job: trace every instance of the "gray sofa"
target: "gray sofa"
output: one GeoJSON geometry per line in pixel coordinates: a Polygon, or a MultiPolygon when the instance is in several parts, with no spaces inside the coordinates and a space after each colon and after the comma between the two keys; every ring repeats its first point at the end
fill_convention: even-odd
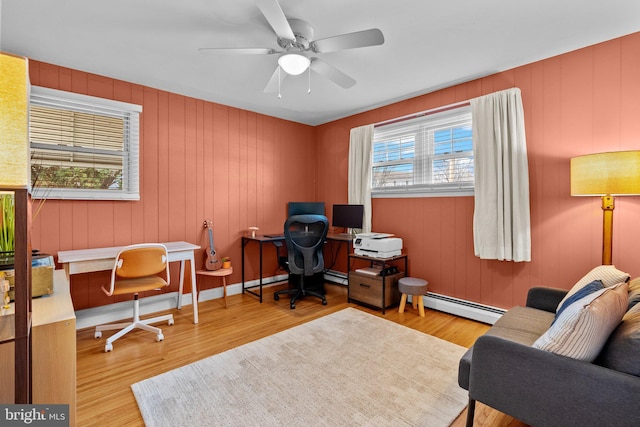
{"type": "MultiPolygon", "coordinates": [[[[568,291],[549,288],[534,288],[529,291],[526,307],[515,307],[507,311],[490,329],[487,333],[479,338],[460,360],[458,381],[460,386],[469,391],[469,407],[467,425],[472,427],[476,400],[532,426],[599,426],[640,426],[640,376],[601,366],[602,355],[593,363],[578,360],[532,347],[533,343],[548,329],[554,318],[556,307],[568,291]]],[[[630,346],[626,342],[623,347],[617,349],[617,356],[628,353],[631,363],[640,367],[640,353],[636,343],[630,346]]],[[[635,307],[633,329],[638,327],[639,307],[635,307]]],[[[640,335],[640,329],[633,332],[634,340],[640,335]]]]}

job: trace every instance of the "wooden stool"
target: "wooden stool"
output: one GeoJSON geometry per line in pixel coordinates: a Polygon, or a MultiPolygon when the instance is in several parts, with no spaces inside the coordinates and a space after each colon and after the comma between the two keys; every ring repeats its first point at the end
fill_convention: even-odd
{"type": "MultiPolygon", "coordinates": [[[[227,292],[226,288],[227,284],[226,281],[226,277],[231,275],[233,272],[233,267],[228,268],[223,268],[216,270],[211,271],[209,270],[200,270],[196,271],[196,275],[209,276],[218,277],[222,277],[223,281],[223,285],[224,305],[227,309],[227,292]]],[[[200,289],[202,288],[198,287],[200,289]]]]}
{"type": "Polygon", "coordinates": [[[402,294],[399,309],[399,313],[403,313],[408,295],[412,295],[413,308],[419,308],[419,314],[421,317],[425,317],[423,300],[423,295],[427,292],[428,282],[422,279],[409,277],[403,277],[398,280],[398,289],[402,294]]]}

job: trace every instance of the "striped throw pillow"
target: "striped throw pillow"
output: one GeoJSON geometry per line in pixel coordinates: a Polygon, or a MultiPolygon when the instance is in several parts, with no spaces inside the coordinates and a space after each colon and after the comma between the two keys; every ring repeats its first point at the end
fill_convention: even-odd
{"type": "Polygon", "coordinates": [[[612,332],[620,322],[626,310],[628,286],[625,281],[616,285],[594,292],[576,301],[565,309],[545,333],[534,342],[533,347],[581,360],[592,362],[598,355],[612,332]]]}
{"type": "Polygon", "coordinates": [[[577,282],[569,291],[557,307],[560,308],[567,299],[586,285],[596,280],[599,280],[603,282],[604,287],[609,287],[622,282],[627,282],[630,278],[629,274],[616,269],[614,265],[601,265],[594,268],[577,282]]]}

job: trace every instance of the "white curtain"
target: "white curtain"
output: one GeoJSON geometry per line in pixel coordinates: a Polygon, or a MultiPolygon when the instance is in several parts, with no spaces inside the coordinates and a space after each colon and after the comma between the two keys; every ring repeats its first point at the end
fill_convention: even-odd
{"type": "Polygon", "coordinates": [[[473,128],[475,179],[475,205],[473,223],[475,255],[483,259],[492,259],[514,261],[531,261],[529,190],[528,165],[523,110],[520,89],[514,88],[476,98],[471,100],[473,128]]]}
{"type": "Polygon", "coordinates": [[[374,125],[368,125],[351,129],[350,134],[349,157],[348,182],[348,204],[364,204],[363,232],[371,232],[371,177],[372,155],[372,146],[374,125]]]}

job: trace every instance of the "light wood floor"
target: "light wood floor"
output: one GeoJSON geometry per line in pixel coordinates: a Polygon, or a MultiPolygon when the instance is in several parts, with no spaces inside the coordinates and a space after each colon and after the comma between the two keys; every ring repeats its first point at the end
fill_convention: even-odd
{"type": "MultiPolygon", "coordinates": [[[[228,297],[228,309],[224,308],[222,299],[199,303],[200,324],[193,325],[191,306],[172,311],[175,321],[173,326],[163,325],[164,342],[155,342],[153,334],[137,330],[114,342],[114,352],[104,353],[104,339],[93,339],[93,329],[77,331],[77,414],[78,426],[144,426],[129,385],[164,372],[258,339],[347,307],[352,306],[395,322],[463,346],[468,347],[490,326],[436,311],[426,310],[426,318],[420,318],[410,305],[403,315],[390,308],[384,315],[378,311],[347,303],[346,287],[329,283],[326,287],[328,304],[324,306],[313,297],[298,302],[295,310],[290,310],[287,298],[273,301],[273,292],[283,286],[266,288],[262,304],[251,294],[235,295],[228,297]]],[[[476,408],[476,426],[499,426],[522,427],[522,423],[479,403],[476,408]]],[[[466,411],[451,426],[465,426],[466,411]]]]}

